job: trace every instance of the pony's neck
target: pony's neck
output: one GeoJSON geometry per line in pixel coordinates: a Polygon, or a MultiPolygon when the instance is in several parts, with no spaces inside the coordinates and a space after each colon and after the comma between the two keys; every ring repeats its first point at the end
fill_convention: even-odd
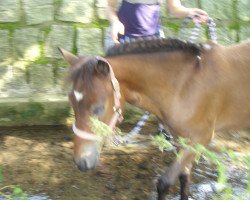
{"type": "MultiPolygon", "coordinates": [[[[187,57],[180,53],[166,53],[162,52],[164,53],[141,55],[130,55],[113,57],[107,58],[113,68],[115,75],[118,80],[120,84],[122,97],[124,101],[149,111],[155,114],[160,117],[162,112],[159,105],[163,104],[167,105],[173,95],[174,91],[178,90],[182,83],[178,77],[184,74],[188,75],[187,68],[188,70],[187,57]],[[164,92],[162,89],[164,86],[164,92]]],[[[181,80],[185,82],[185,78],[181,80]]]]}

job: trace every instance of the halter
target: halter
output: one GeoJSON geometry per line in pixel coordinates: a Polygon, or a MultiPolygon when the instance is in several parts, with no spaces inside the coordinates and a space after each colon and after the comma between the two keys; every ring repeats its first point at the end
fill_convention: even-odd
{"type": "MultiPolygon", "coordinates": [[[[114,91],[114,105],[113,107],[114,113],[109,123],[109,127],[114,131],[117,121],[121,122],[123,120],[122,111],[120,104],[121,95],[120,90],[119,82],[118,81],[115,77],[113,70],[111,66],[107,60],[103,58],[97,56],[96,58],[97,60],[101,60],[108,64],[110,72],[111,83],[114,91]]],[[[72,128],[74,134],[83,139],[93,141],[97,141],[99,140],[98,136],[93,133],[84,131],[81,130],[76,127],[75,123],[73,123],[72,128]]]]}

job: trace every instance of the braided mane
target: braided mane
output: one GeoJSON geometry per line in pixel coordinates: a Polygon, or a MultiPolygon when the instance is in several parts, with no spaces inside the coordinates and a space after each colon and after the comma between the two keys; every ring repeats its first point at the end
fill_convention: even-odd
{"type": "Polygon", "coordinates": [[[181,51],[195,55],[199,55],[201,51],[201,47],[199,45],[189,42],[183,41],[178,39],[168,38],[167,39],[152,37],[148,37],[144,38],[140,38],[132,40],[133,41],[117,44],[109,48],[106,53],[106,56],[114,56],[130,54],[138,54],[149,53],[162,52],[181,51]]]}
{"type": "MultiPolygon", "coordinates": [[[[118,44],[108,49],[106,53],[106,57],[110,57],[115,56],[133,54],[144,54],[148,53],[167,52],[181,51],[190,55],[196,56],[201,54],[202,47],[196,44],[179,40],[180,39],[174,39],[170,38],[166,39],[152,37],[150,38],[136,39],[132,41],[118,44]]],[[[92,84],[92,79],[94,71],[94,68],[97,64],[98,60],[94,57],[88,60],[84,65],[80,65],[70,70],[69,80],[75,82],[73,81],[79,80],[83,81],[83,84],[87,87],[91,88],[92,84]]]]}

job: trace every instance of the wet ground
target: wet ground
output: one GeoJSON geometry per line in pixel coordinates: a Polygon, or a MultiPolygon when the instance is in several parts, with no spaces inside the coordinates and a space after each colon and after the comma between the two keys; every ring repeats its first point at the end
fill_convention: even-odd
{"type": "MultiPolygon", "coordinates": [[[[101,157],[101,165],[94,171],[86,173],[80,172],[75,166],[72,160],[72,131],[66,127],[24,127],[22,128],[0,128],[0,166],[3,172],[4,180],[0,185],[0,189],[5,186],[10,185],[20,185],[28,194],[30,200],[54,200],[58,199],[63,200],[155,200],[155,183],[158,177],[174,158],[174,152],[161,152],[154,146],[146,147],[143,142],[143,137],[137,144],[129,145],[125,147],[111,147],[103,149],[101,157]]],[[[191,199],[212,199],[212,196],[218,192],[216,183],[217,173],[215,166],[208,164],[203,160],[199,164],[194,166],[191,189],[191,199]]],[[[228,134],[219,134],[214,140],[212,147],[216,150],[226,147],[235,151],[238,156],[250,155],[250,136],[249,132],[233,132],[228,134]]],[[[228,163],[229,168],[228,170],[229,182],[232,184],[235,195],[246,193],[247,175],[247,165],[236,166],[232,163],[228,163]]],[[[171,194],[167,199],[178,199],[178,185],[171,189],[171,194]]],[[[155,126],[148,126],[146,132],[155,132],[155,126]]],[[[125,129],[129,129],[131,127],[124,125],[125,129]]],[[[245,195],[243,199],[250,199],[245,195]]]]}

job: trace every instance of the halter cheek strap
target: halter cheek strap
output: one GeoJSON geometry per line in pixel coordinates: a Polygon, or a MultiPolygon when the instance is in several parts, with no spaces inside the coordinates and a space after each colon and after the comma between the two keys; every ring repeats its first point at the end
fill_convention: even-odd
{"type": "MultiPolygon", "coordinates": [[[[115,129],[117,121],[121,122],[123,119],[121,106],[120,108],[120,98],[121,100],[120,88],[118,80],[116,79],[112,68],[108,61],[103,58],[99,57],[95,57],[99,60],[102,60],[108,64],[110,70],[110,74],[111,82],[113,87],[114,93],[114,108],[113,106],[114,113],[110,121],[109,126],[114,132],[114,128],[115,129]]],[[[93,133],[84,131],[81,130],[76,127],[75,123],[73,123],[72,128],[73,132],[79,137],[85,140],[96,141],[98,141],[99,138],[93,133]]]]}
{"type": "Polygon", "coordinates": [[[113,106],[114,113],[109,124],[109,125],[113,131],[114,130],[116,125],[117,121],[121,122],[123,120],[122,111],[120,104],[121,95],[120,90],[119,82],[118,81],[115,77],[113,70],[110,64],[106,61],[108,63],[110,71],[111,82],[113,87],[114,93],[114,108],[113,106]]]}

